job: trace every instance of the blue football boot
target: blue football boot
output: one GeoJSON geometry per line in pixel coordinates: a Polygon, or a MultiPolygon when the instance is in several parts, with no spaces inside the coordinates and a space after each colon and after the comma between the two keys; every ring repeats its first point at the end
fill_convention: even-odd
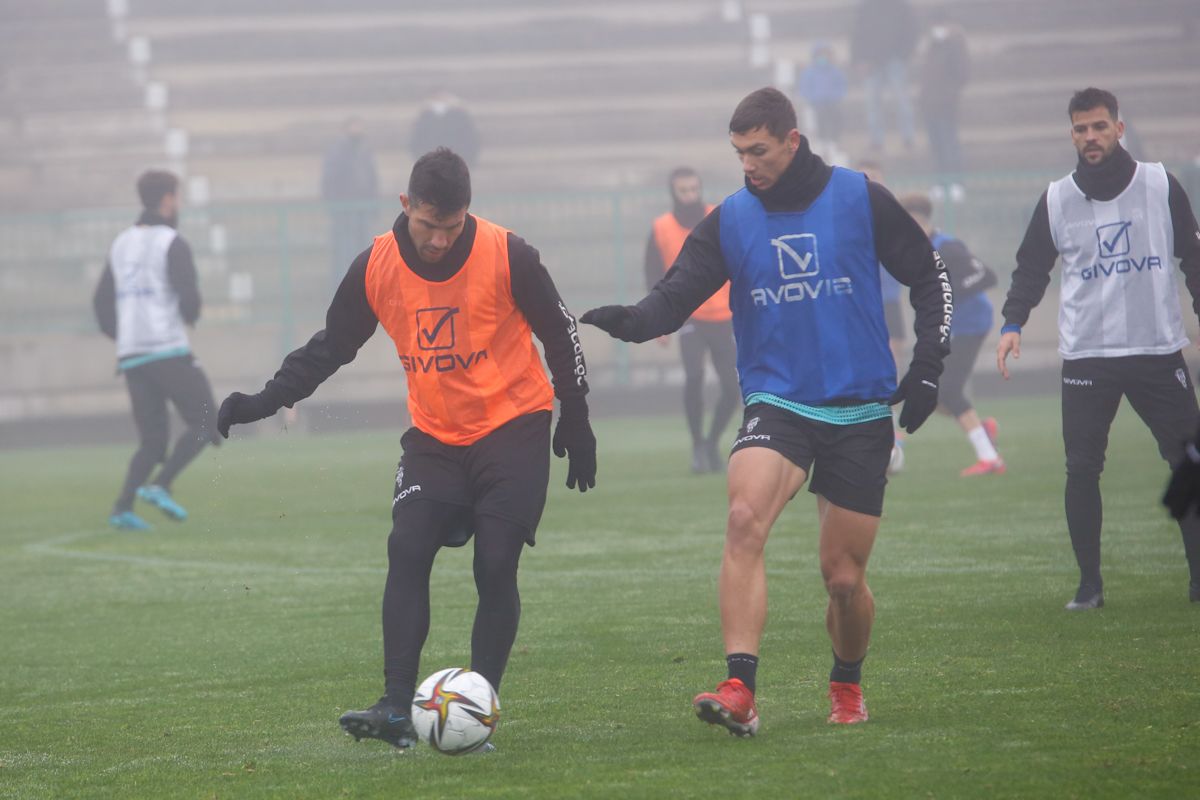
{"type": "Polygon", "coordinates": [[[136,493],[138,498],[156,507],[168,517],[176,521],[184,521],[189,513],[173,499],[168,491],[159,485],[148,485],[138,488],[136,493]]]}
{"type": "Polygon", "coordinates": [[[115,529],[122,530],[146,531],[152,529],[152,526],[130,510],[113,514],[109,517],[109,525],[115,529]]]}

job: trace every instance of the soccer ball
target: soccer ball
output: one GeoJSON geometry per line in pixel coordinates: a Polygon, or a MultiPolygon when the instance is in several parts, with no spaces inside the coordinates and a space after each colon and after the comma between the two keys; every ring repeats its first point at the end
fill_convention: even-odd
{"type": "Polygon", "coordinates": [[[498,696],[486,678],[476,672],[461,668],[447,668],[434,673],[425,679],[416,691],[411,709],[411,716],[419,738],[444,754],[457,755],[473,752],[485,744],[497,727],[500,715],[498,696]]]}

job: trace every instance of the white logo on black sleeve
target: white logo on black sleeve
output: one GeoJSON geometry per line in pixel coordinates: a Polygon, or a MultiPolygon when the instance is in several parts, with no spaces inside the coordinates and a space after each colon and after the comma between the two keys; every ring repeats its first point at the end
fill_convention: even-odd
{"type": "Polygon", "coordinates": [[[755,428],[758,424],[760,420],[760,417],[755,417],[748,422],[746,426],[746,433],[752,433],[755,428]]]}
{"type": "Polygon", "coordinates": [[[1175,376],[1178,381],[1184,389],[1188,389],[1187,375],[1184,369],[1180,368],[1175,370],[1175,376]]]}

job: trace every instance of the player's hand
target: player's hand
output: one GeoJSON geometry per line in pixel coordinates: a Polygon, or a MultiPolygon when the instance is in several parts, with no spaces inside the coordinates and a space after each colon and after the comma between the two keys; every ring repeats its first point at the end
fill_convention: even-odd
{"type": "Polygon", "coordinates": [[[596,326],[613,337],[629,342],[635,341],[636,326],[633,310],[630,306],[610,305],[592,309],[586,312],[579,318],[580,322],[596,326]]]}
{"type": "Polygon", "coordinates": [[[566,486],[573,489],[577,486],[581,493],[595,487],[597,467],[596,450],[596,440],[588,420],[586,406],[580,397],[579,403],[564,403],[552,437],[552,449],[555,457],[568,457],[568,470],[566,486]],[[582,404],[582,412],[578,406],[582,404]]]}
{"type": "Polygon", "coordinates": [[[1178,520],[1183,518],[1191,511],[1200,511],[1200,455],[1194,443],[1187,445],[1185,459],[1175,467],[1162,500],[1163,504],[1169,509],[1171,516],[1178,520]]]}
{"type": "Polygon", "coordinates": [[[243,424],[256,421],[272,415],[278,409],[270,408],[268,403],[262,398],[261,394],[249,395],[238,392],[233,392],[223,400],[218,412],[217,421],[217,429],[222,437],[228,438],[230,426],[234,424],[243,424]]]}
{"type": "Polygon", "coordinates": [[[926,366],[913,364],[900,382],[896,390],[889,400],[889,406],[904,402],[898,420],[898,425],[910,434],[914,433],[936,409],[938,393],[937,374],[926,366]]]}
{"type": "Polygon", "coordinates": [[[1020,359],[1020,333],[1011,331],[1001,335],[997,349],[997,366],[999,371],[1004,379],[1008,380],[1010,376],[1007,366],[1007,357],[1011,353],[1014,359],[1020,359]]]}

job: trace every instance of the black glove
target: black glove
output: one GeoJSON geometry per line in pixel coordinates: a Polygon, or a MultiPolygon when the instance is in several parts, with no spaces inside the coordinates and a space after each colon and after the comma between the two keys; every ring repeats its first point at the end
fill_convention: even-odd
{"type": "Polygon", "coordinates": [[[593,325],[608,333],[611,336],[629,342],[637,341],[635,337],[636,329],[636,322],[633,308],[628,306],[610,305],[592,309],[586,312],[579,318],[580,322],[593,325]]]}
{"type": "Polygon", "coordinates": [[[1184,460],[1175,467],[1162,500],[1163,504],[1168,507],[1171,516],[1178,520],[1187,515],[1190,510],[1200,511],[1200,455],[1194,443],[1188,443],[1184,460]]]}
{"type": "Polygon", "coordinates": [[[581,397],[561,403],[560,413],[552,439],[552,448],[554,455],[560,458],[568,456],[568,473],[566,483],[567,488],[574,488],[578,485],[579,492],[586,492],[588,488],[594,488],[597,468],[596,453],[596,440],[589,423],[586,404],[581,397]]]}
{"type": "Polygon", "coordinates": [[[253,422],[273,415],[278,409],[266,401],[261,394],[249,395],[238,392],[232,392],[222,403],[219,409],[217,419],[217,429],[222,437],[228,438],[231,425],[253,422]]]}
{"type": "Polygon", "coordinates": [[[904,402],[897,424],[910,434],[916,431],[927,419],[937,407],[938,386],[937,381],[938,375],[928,367],[914,363],[900,382],[895,392],[888,401],[889,406],[904,402]]]}

